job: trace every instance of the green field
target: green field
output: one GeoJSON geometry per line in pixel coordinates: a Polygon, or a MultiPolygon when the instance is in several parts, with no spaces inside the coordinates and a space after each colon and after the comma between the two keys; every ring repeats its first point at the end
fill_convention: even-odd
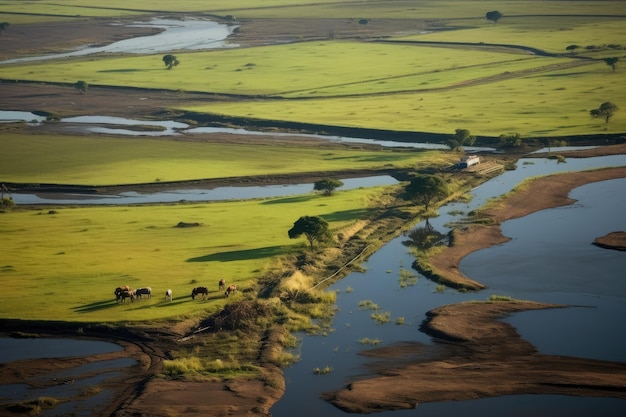
{"type": "MultiPolygon", "coordinates": [[[[137,321],[192,315],[206,310],[213,311],[226,302],[222,294],[217,291],[219,278],[238,285],[241,290],[251,289],[274,258],[304,249],[305,239],[289,240],[287,232],[301,215],[323,216],[335,232],[368,215],[369,208],[374,207],[381,187],[338,192],[330,198],[316,194],[249,201],[124,207],[62,208],[6,212],[0,215],[1,253],[0,273],[4,289],[3,303],[0,307],[0,318],[59,319],[84,322],[137,321]],[[119,285],[129,285],[133,288],[150,286],[155,294],[153,299],[117,305],[112,291],[119,285]],[[211,291],[209,301],[190,300],[192,287],[206,285],[211,291]],[[164,303],[164,291],[169,288],[174,291],[174,303],[164,303]],[[201,223],[200,227],[176,228],[178,222],[201,223]]],[[[245,296],[240,291],[234,298],[245,296]]]]}
{"type": "Polygon", "coordinates": [[[95,138],[87,136],[31,135],[20,133],[3,133],[0,137],[0,145],[4,150],[0,155],[0,180],[5,182],[95,185],[109,185],[180,181],[199,179],[210,179],[243,176],[270,175],[319,171],[340,171],[350,169],[381,169],[436,166],[444,166],[454,163],[458,156],[440,151],[396,151],[392,149],[372,150],[325,148],[308,145],[301,146],[278,144],[248,145],[141,138],[95,138]]]}
{"type": "MultiPolygon", "coordinates": [[[[436,19],[439,30],[426,33],[401,33],[382,39],[371,34],[366,24],[356,37],[300,42],[300,33],[293,33],[294,43],[196,52],[175,52],[182,64],[169,71],[163,66],[162,55],[98,55],[70,59],[0,65],[0,79],[60,83],[70,88],[80,79],[92,86],[117,86],[237,95],[237,99],[180,105],[182,110],[246,118],[401,131],[417,132],[453,134],[456,129],[469,129],[473,135],[497,136],[516,132],[526,137],[617,134],[626,132],[626,20],[623,1],[510,1],[500,4],[472,1],[376,1],[303,3],[295,0],[179,1],[62,0],[53,2],[12,1],[0,3],[0,21],[10,22],[9,32],[24,23],[146,16],[165,11],[187,13],[196,17],[235,15],[240,20],[255,18],[335,18],[354,28],[358,19],[417,19],[436,19]],[[589,117],[589,111],[607,100],[623,108],[607,123],[589,117]],[[485,20],[484,13],[497,8],[505,15],[496,25],[485,20]],[[615,72],[602,59],[613,55],[621,59],[615,72]],[[537,48],[552,55],[534,55],[517,47],[537,48]],[[564,48],[575,44],[581,47],[571,54],[564,48]]],[[[339,192],[329,199],[315,194],[248,201],[120,207],[52,207],[39,210],[8,210],[0,214],[0,272],[5,289],[0,317],[101,322],[179,318],[218,309],[226,302],[216,290],[219,277],[248,289],[277,259],[303,249],[304,240],[288,240],[287,231],[301,215],[323,215],[336,233],[370,214],[384,190],[376,188],[339,192]],[[156,298],[118,306],[113,299],[114,287],[122,285],[153,287],[156,298]],[[206,285],[213,291],[211,301],[191,301],[188,294],[195,285],[206,285]],[[165,304],[162,292],[172,287],[176,301],[165,304]],[[198,222],[201,227],[177,228],[178,222],[198,222]]],[[[3,130],[0,136],[0,182],[111,185],[322,171],[443,166],[459,158],[448,152],[369,150],[261,144],[249,145],[157,139],[25,133],[25,129],[3,130]]],[[[2,97],[2,109],[10,107],[10,97],[2,97]]]]}

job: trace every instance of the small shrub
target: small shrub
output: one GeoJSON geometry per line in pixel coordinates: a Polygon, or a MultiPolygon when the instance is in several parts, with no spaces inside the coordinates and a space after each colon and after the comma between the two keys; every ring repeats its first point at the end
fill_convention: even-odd
{"type": "Polygon", "coordinates": [[[380,307],[371,300],[363,300],[358,303],[358,306],[359,310],[378,310],[380,307]]]}
{"type": "Polygon", "coordinates": [[[376,345],[382,343],[382,341],[383,340],[375,338],[377,339],[367,338],[367,337],[359,340],[359,342],[363,345],[369,344],[370,345],[376,345]]]}
{"type": "Polygon", "coordinates": [[[494,302],[505,301],[511,301],[513,300],[512,297],[508,296],[492,294],[488,299],[488,301],[494,302]]]}
{"type": "Polygon", "coordinates": [[[389,322],[391,319],[391,313],[389,312],[385,312],[383,313],[372,313],[371,317],[379,324],[383,324],[389,322]]]}

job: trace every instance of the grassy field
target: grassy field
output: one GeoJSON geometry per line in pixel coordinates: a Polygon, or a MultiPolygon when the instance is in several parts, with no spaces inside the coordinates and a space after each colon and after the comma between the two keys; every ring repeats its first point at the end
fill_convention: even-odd
{"type": "MultiPolygon", "coordinates": [[[[333,40],[176,54],[182,64],[171,71],[166,71],[160,55],[140,56],[92,56],[67,60],[0,66],[0,78],[73,84],[78,79],[91,84],[208,92],[240,95],[242,100],[185,105],[185,110],[239,117],[390,130],[443,133],[453,133],[456,128],[469,129],[474,135],[489,136],[516,133],[526,137],[588,135],[626,132],[626,116],[618,111],[609,124],[589,117],[589,111],[607,100],[622,107],[626,100],[626,72],[619,67],[615,72],[601,59],[611,56],[626,58],[626,19],[620,13],[625,2],[567,2],[568,15],[553,14],[564,2],[519,2],[508,2],[502,9],[504,16],[496,25],[484,19],[484,4],[473,2],[442,2],[450,11],[439,10],[442,24],[455,29],[398,37],[395,44],[360,42],[369,39],[366,31],[360,41],[333,40]],[[518,49],[490,48],[489,43],[537,48],[560,56],[536,56],[518,49]],[[470,42],[476,45],[421,45],[414,42],[470,42]],[[570,54],[564,49],[570,45],[580,45],[579,49],[570,54]],[[481,13],[472,16],[468,11],[480,8],[481,13]]],[[[270,9],[281,17],[291,17],[293,2],[264,3],[262,9],[251,9],[253,2],[237,5],[252,14],[270,9]]],[[[381,18],[410,6],[401,2],[367,2],[362,10],[377,10],[381,18]]],[[[191,1],[163,7],[170,10],[206,10],[204,3],[191,1]]],[[[318,3],[301,7],[344,9],[356,10],[353,3],[318,3]]],[[[135,2],[137,10],[161,5],[145,2],[135,2]]],[[[427,3],[434,9],[419,18],[429,17],[444,5],[427,3]]],[[[224,11],[218,3],[211,3],[212,12],[224,11]]],[[[77,1],[63,3],[69,8],[81,3],[77,1]]],[[[424,6],[410,5],[421,13],[424,6]]]]}
{"type": "MultiPolygon", "coordinates": [[[[187,110],[241,117],[390,130],[453,134],[456,128],[469,129],[473,135],[495,136],[517,132],[524,136],[559,136],[626,132],[626,113],[618,111],[608,124],[589,117],[589,111],[607,101],[626,107],[626,71],[619,67],[614,73],[601,59],[612,55],[626,60],[625,1],[509,1],[501,5],[474,1],[381,1],[337,2],[325,0],[309,4],[294,0],[180,1],[63,0],[54,2],[13,1],[0,4],[0,20],[16,25],[49,21],[145,15],[165,11],[246,18],[336,18],[353,27],[359,19],[417,19],[437,19],[438,25],[451,30],[398,36],[388,44],[370,33],[366,24],[354,39],[329,39],[280,45],[197,52],[175,52],[182,64],[168,72],[162,63],[162,54],[146,56],[92,56],[65,60],[0,65],[0,78],[72,84],[81,79],[92,85],[138,87],[237,94],[237,101],[194,103],[182,107],[187,110]],[[492,47],[487,44],[505,44],[537,48],[560,56],[538,56],[513,48],[492,47]],[[497,8],[505,15],[496,25],[484,19],[485,12],[497,8]],[[421,42],[471,42],[477,45],[434,45],[421,42]],[[573,54],[566,54],[565,47],[574,44],[582,46],[573,54]]],[[[131,207],[55,208],[0,213],[0,272],[5,289],[0,317],[98,322],[135,321],[183,317],[218,309],[227,301],[217,292],[217,282],[222,277],[246,290],[280,257],[302,249],[304,242],[287,239],[287,231],[301,215],[321,215],[338,231],[366,217],[377,204],[382,188],[343,191],[328,199],[314,194],[266,200],[131,207]],[[113,289],[123,284],[152,287],[156,298],[123,305],[114,303],[113,289]],[[196,285],[207,285],[212,291],[210,301],[190,301],[189,292],[196,285]],[[164,303],[163,291],[173,288],[175,302],[164,303]],[[177,228],[178,222],[198,222],[201,227],[177,228]]],[[[5,130],[0,132],[0,181],[34,183],[121,184],[314,171],[443,165],[458,157],[445,152],[408,152],[263,145],[241,145],[164,140],[26,134],[5,130]]]]}
{"type": "Polygon", "coordinates": [[[447,152],[422,150],[402,151],[383,149],[379,151],[354,149],[326,149],[313,145],[289,146],[282,143],[258,145],[232,144],[141,138],[95,138],[87,136],[41,135],[29,135],[21,133],[2,133],[0,137],[0,144],[4,151],[0,155],[0,179],[5,182],[98,185],[130,184],[199,179],[208,179],[243,176],[270,175],[319,171],[339,171],[349,169],[374,169],[445,166],[455,162],[458,156],[447,152]]]}
{"type": "MultiPolygon", "coordinates": [[[[126,207],[61,208],[5,212],[0,217],[0,230],[2,234],[0,274],[4,289],[3,303],[0,307],[0,317],[30,319],[57,319],[88,322],[139,321],[163,318],[177,318],[217,309],[226,302],[222,293],[217,291],[220,277],[244,290],[251,288],[273,259],[303,249],[306,243],[304,238],[293,240],[288,238],[287,231],[301,215],[323,216],[335,231],[348,226],[368,215],[369,208],[375,207],[381,187],[340,192],[329,198],[316,194],[249,201],[126,207]],[[155,294],[151,300],[144,299],[122,305],[115,304],[113,292],[118,285],[129,285],[133,288],[150,286],[155,294]],[[192,287],[206,285],[211,291],[208,301],[190,300],[192,287]],[[164,293],[167,288],[173,289],[174,302],[165,304],[164,293]],[[201,223],[201,227],[175,228],[180,222],[201,223]]],[[[239,292],[234,299],[244,296],[239,292]]]]}

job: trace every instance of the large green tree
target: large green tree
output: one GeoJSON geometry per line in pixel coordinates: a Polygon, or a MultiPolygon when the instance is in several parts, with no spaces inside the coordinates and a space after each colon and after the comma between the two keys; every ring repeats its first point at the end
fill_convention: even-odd
{"type": "Polygon", "coordinates": [[[454,135],[447,141],[447,145],[453,150],[460,150],[464,146],[470,146],[474,144],[476,139],[471,134],[469,130],[465,129],[456,129],[454,135]]]}
{"type": "Polygon", "coordinates": [[[422,205],[427,212],[431,203],[445,198],[449,192],[446,181],[442,177],[435,175],[420,174],[414,177],[406,187],[405,190],[407,198],[422,205]]]}
{"type": "Polygon", "coordinates": [[[335,189],[343,186],[345,184],[341,181],[336,179],[326,178],[321,180],[314,183],[314,190],[318,191],[322,191],[326,195],[331,195],[335,189]]]}
{"type": "Polygon", "coordinates": [[[310,248],[313,249],[316,242],[320,242],[329,241],[331,237],[328,223],[322,218],[318,216],[301,216],[294,224],[292,228],[288,232],[289,239],[294,239],[299,237],[304,234],[309,243],[310,248]]]}
{"type": "Polygon", "coordinates": [[[600,118],[604,119],[607,124],[616,111],[619,110],[618,106],[610,102],[603,102],[598,109],[594,109],[589,112],[592,118],[600,118]]]}
{"type": "Polygon", "coordinates": [[[485,18],[490,21],[494,22],[494,24],[497,24],[498,20],[500,20],[503,16],[503,14],[496,10],[492,11],[490,11],[486,13],[485,18]]]}
{"type": "Polygon", "coordinates": [[[175,55],[167,54],[169,55],[164,55],[162,59],[164,63],[168,70],[170,70],[174,67],[180,64],[180,62],[179,61],[175,55]]]}

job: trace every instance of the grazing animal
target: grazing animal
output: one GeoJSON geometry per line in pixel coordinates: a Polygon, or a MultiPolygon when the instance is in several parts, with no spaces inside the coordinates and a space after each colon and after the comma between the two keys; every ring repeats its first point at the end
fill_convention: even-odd
{"type": "Polygon", "coordinates": [[[171,289],[167,289],[165,293],[165,300],[171,302],[172,300],[172,291],[171,289]]]}
{"type": "Polygon", "coordinates": [[[142,298],[142,295],[147,295],[147,298],[151,298],[151,287],[142,287],[144,288],[139,288],[135,290],[135,291],[137,298],[142,298]]]}
{"type": "Polygon", "coordinates": [[[238,290],[237,289],[236,285],[232,284],[226,289],[225,293],[225,297],[229,297],[230,293],[234,293],[238,290]]]}
{"type": "Polygon", "coordinates": [[[219,291],[224,291],[226,287],[225,279],[221,278],[219,282],[219,291]]]}
{"type": "Polygon", "coordinates": [[[119,302],[121,297],[120,296],[121,293],[125,291],[130,291],[130,287],[126,285],[125,286],[121,286],[116,288],[114,292],[114,294],[116,297],[116,301],[119,302]]]}
{"type": "Polygon", "coordinates": [[[125,304],[126,298],[131,298],[130,299],[132,303],[136,297],[135,292],[134,290],[124,290],[119,293],[117,297],[117,302],[120,303],[120,302],[125,304]]]}
{"type": "Polygon", "coordinates": [[[209,292],[207,288],[208,287],[195,287],[192,291],[191,295],[192,299],[195,299],[196,296],[201,294],[203,299],[205,299],[209,292]]]}

